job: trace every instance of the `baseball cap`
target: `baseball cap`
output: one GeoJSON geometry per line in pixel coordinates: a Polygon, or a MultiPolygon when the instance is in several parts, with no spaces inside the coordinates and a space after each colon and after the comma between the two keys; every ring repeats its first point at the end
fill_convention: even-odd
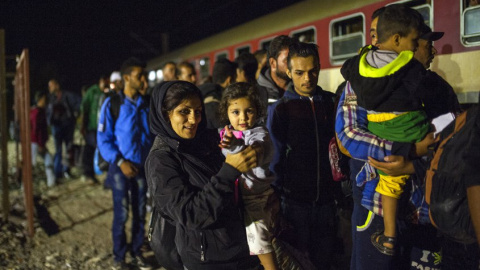
{"type": "Polygon", "coordinates": [[[122,80],[120,72],[116,71],[115,71],[111,74],[110,78],[110,82],[113,82],[118,80],[122,80]]]}
{"type": "Polygon", "coordinates": [[[431,28],[425,24],[421,27],[420,34],[420,39],[428,40],[432,41],[436,41],[440,39],[444,36],[444,32],[433,32],[431,28]]]}

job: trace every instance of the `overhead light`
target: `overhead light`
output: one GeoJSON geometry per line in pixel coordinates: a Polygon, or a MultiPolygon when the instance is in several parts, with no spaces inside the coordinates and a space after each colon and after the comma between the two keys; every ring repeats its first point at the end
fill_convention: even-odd
{"type": "Polygon", "coordinates": [[[158,81],[162,80],[163,78],[163,73],[162,69],[160,69],[156,71],[156,76],[158,81]]]}
{"type": "Polygon", "coordinates": [[[149,81],[153,81],[157,78],[156,77],[155,71],[150,71],[148,77],[149,81]]]}

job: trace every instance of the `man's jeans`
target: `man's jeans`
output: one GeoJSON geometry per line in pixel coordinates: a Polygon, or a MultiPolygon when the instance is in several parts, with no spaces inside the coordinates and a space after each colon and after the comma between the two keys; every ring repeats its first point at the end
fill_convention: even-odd
{"type": "Polygon", "coordinates": [[[54,172],[56,177],[59,178],[63,177],[64,172],[68,171],[69,166],[65,164],[62,164],[62,147],[64,143],[68,154],[72,147],[72,146],[75,123],[72,125],[56,126],[52,126],[51,128],[54,139],[55,148],[54,163],[54,172]]]}
{"type": "Polygon", "coordinates": [[[85,143],[83,155],[82,159],[83,173],[85,176],[94,178],[93,177],[95,176],[94,169],[94,158],[95,150],[97,146],[96,139],[96,134],[97,134],[96,130],[92,131],[88,131],[85,135],[85,143]]]}
{"type": "Polygon", "coordinates": [[[320,269],[328,269],[332,261],[333,248],[335,239],[335,228],[334,224],[335,218],[335,207],[333,202],[322,205],[300,202],[283,198],[281,204],[284,217],[294,228],[300,248],[308,250],[312,263],[320,269]]]}
{"type": "Polygon", "coordinates": [[[111,178],[112,184],[112,189],[114,213],[112,228],[113,250],[115,262],[124,260],[127,250],[126,236],[125,229],[125,225],[128,219],[129,206],[131,205],[132,209],[132,220],[131,233],[132,237],[131,254],[133,256],[141,255],[140,249],[143,244],[145,231],[146,197],[147,186],[144,172],[144,168],[139,168],[139,172],[137,176],[133,178],[127,178],[116,164],[110,164],[108,173],[111,178]]]}

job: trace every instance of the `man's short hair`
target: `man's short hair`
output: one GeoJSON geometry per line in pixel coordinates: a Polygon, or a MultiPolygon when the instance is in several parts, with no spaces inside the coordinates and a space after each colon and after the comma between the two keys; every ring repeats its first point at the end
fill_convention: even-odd
{"type": "Polygon", "coordinates": [[[235,59],[235,63],[238,65],[237,68],[244,71],[245,75],[246,78],[250,80],[255,81],[255,78],[258,66],[258,62],[254,55],[250,53],[242,53],[235,59]]]}
{"type": "Polygon", "coordinates": [[[402,37],[406,36],[414,29],[419,30],[421,26],[424,22],[422,15],[417,11],[402,4],[395,4],[385,7],[384,11],[380,14],[378,22],[377,29],[378,42],[381,43],[387,41],[392,35],[398,34],[402,37]]]}
{"type": "Polygon", "coordinates": [[[121,72],[122,76],[126,74],[130,74],[134,67],[139,67],[144,68],[146,67],[146,63],[143,61],[135,57],[130,57],[132,58],[129,58],[125,61],[123,63],[121,67],[121,72]]]}
{"type": "Polygon", "coordinates": [[[230,75],[232,83],[235,81],[236,75],[236,71],[237,65],[227,59],[220,59],[215,62],[212,74],[212,79],[213,83],[217,84],[221,84],[225,82],[225,81],[230,75]]]}
{"type": "Polygon", "coordinates": [[[167,65],[174,65],[176,68],[176,63],[172,61],[169,61],[165,63],[162,67],[163,70],[167,65]]]}
{"type": "Polygon", "coordinates": [[[255,57],[258,63],[259,62],[264,58],[262,57],[265,57],[267,53],[267,51],[266,50],[262,49],[255,51],[253,54],[255,57]]]}
{"type": "Polygon", "coordinates": [[[320,67],[319,55],[318,51],[318,47],[316,44],[310,43],[299,42],[295,42],[289,46],[289,51],[288,55],[287,60],[288,69],[291,70],[291,59],[294,57],[301,57],[305,58],[311,56],[315,57],[314,58],[314,63],[315,63],[320,67]]]}
{"type": "Polygon", "coordinates": [[[381,7],[377,9],[372,13],[371,19],[373,20],[378,17],[384,12],[385,8],[386,7],[381,7]]]}
{"type": "Polygon", "coordinates": [[[190,63],[186,61],[183,61],[177,65],[176,70],[176,74],[175,74],[177,77],[181,75],[181,67],[186,67],[190,69],[195,73],[195,67],[190,63]]]}
{"type": "Polygon", "coordinates": [[[271,41],[267,53],[267,59],[274,58],[276,61],[280,54],[281,50],[288,49],[291,44],[295,42],[296,41],[292,38],[288,36],[284,35],[281,35],[276,37],[271,41]]]}

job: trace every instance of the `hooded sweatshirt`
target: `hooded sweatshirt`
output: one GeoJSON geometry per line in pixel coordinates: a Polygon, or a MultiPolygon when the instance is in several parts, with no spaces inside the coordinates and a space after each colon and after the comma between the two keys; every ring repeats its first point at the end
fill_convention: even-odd
{"type": "Polygon", "coordinates": [[[284,90],[278,87],[273,80],[270,74],[271,70],[270,68],[266,68],[268,69],[263,69],[259,76],[257,80],[258,85],[265,90],[260,90],[262,91],[266,91],[268,98],[268,103],[269,105],[274,103],[283,96],[284,92],[284,90]]]}
{"type": "Polygon", "coordinates": [[[275,174],[276,180],[272,185],[285,197],[296,201],[321,204],[333,202],[333,182],[328,153],[328,145],[334,134],[334,94],[323,90],[321,87],[317,86],[315,92],[311,98],[299,95],[294,91],[294,86],[290,85],[284,96],[277,102],[269,108],[267,125],[275,151],[270,167],[275,174]]]}
{"type": "Polygon", "coordinates": [[[359,55],[348,60],[341,69],[342,74],[351,84],[357,96],[358,105],[368,110],[369,116],[368,128],[375,134],[386,139],[403,142],[414,142],[422,139],[429,130],[429,126],[422,102],[426,97],[425,77],[426,71],[418,60],[413,59],[413,51],[403,51],[399,54],[392,51],[376,50],[371,50],[367,48],[359,55]]]}

